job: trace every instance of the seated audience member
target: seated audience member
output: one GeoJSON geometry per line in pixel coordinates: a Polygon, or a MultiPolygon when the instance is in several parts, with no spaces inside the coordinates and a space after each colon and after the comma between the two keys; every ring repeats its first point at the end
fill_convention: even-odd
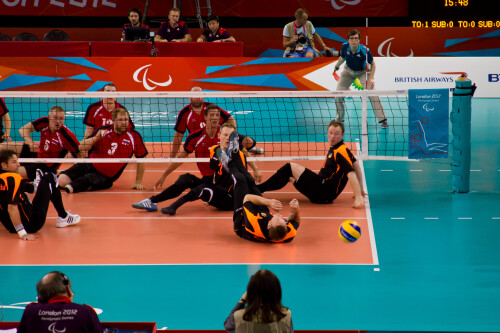
{"type": "Polygon", "coordinates": [[[199,37],[198,36],[197,42],[234,42],[236,41],[234,37],[232,37],[226,29],[220,27],[219,22],[219,18],[215,15],[210,15],[207,19],[207,26],[199,37]]]}
{"type": "Polygon", "coordinates": [[[316,31],[312,23],[308,19],[308,12],[302,8],[296,9],[295,16],[296,20],[285,25],[283,32],[283,46],[285,50],[283,57],[305,57],[309,58],[322,56],[318,50],[314,47],[314,39],[322,46],[325,51],[331,51],[329,47],[326,46],[322,39],[316,31]]]}
{"type": "Polygon", "coordinates": [[[73,303],[74,294],[71,282],[67,276],[61,272],[57,271],[53,271],[44,276],[37,284],[38,302],[28,304],[25,309],[17,333],[41,332],[92,333],[99,333],[103,332],[100,322],[94,309],[88,305],[73,303]]]}
{"type": "Polygon", "coordinates": [[[12,141],[12,140],[10,136],[11,125],[11,121],[10,117],[8,113],[9,111],[5,103],[4,99],[0,97],[0,143],[4,142],[5,141],[9,142],[12,141]]]}
{"type": "Polygon", "coordinates": [[[290,310],[281,304],[282,292],[279,279],[270,270],[259,270],[251,277],[247,287],[247,290],[242,296],[225,321],[224,326],[227,331],[231,333],[250,332],[265,332],[288,333],[293,332],[293,324],[290,310]]]}
{"type": "Polygon", "coordinates": [[[173,7],[175,8],[170,9],[168,17],[170,21],[166,22],[162,22],[158,31],[158,33],[155,37],[155,41],[162,42],[191,42],[192,38],[189,33],[187,24],[183,21],[180,21],[180,9],[173,7]]]}
{"type": "MultiPolygon", "coordinates": [[[[119,108],[114,110],[112,116],[113,124],[99,128],[91,135],[80,143],[79,147],[80,151],[90,151],[89,158],[130,158],[134,155],[137,158],[144,158],[148,153],[141,136],[136,130],[130,128],[129,123],[130,115],[126,109],[119,108]]],[[[69,193],[75,193],[85,191],[93,191],[106,189],[112,187],[113,183],[119,178],[127,165],[127,163],[77,163],[70,168],[62,172],[59,177],[59,183],[61,188],[69,193]]],[[[145,163],[137,163],[136,178],[135,185],[132,186],[133,189],[143,190],[142,180],[145,172],[145,163]]]]}
{"type": "Polygon", "coordinates": [[[123,28],[122,29],[121,42],[125,41],[125,31],[127,27],[143,27],[147,28],[147,34],[149,37],[149,26],[140,22],[141,17],[141,13],[138,9],[134,8],[131,8],[128,13],[128,18],[130,22],[131,23],[124,24],[123,28]]]}

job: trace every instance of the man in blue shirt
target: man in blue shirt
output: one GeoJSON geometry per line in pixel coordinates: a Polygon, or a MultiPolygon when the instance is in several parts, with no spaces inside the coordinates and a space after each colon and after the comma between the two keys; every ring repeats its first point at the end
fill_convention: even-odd
{"type": "MultiPolygon", "coordinates": [[[[357,77],[366,90],[367,86],[369,90],[374,89],[374,77],[376,66],[372,55],[369,49],[360,43],[360,33],[356,30],[351,30],[348,34],[348,43],[343,43],[340,53],[340,57],[335,66],[334,75],[345,61],[346,65],[339,78],[336,91],[348,90],[357,77]],[[368,81],[366,76],[368,71],[369,74],[368,81]]],[[[389,128],[383,107],[378,96],[370,96],[369,98],[375,115],[378,121],[384,129],[389,128]]],[[[336,120],[342,122],[344,121],[345,108],[344,97],[336,97],[335,101],[337,112],[336,120]]]]}

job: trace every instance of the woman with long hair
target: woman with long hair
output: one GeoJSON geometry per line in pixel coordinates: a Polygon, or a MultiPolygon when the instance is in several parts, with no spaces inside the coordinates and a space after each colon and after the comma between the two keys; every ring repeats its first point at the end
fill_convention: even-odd
{"type": "Polygon", "coordinates": [[[251,277],[247,287],[247,291],[243,295],[229,315],[224,324],[225,329],[230,333],[249,332],[293,332],[293,327],[291,315],[291,311],[281,304],[282,293],[279,279],[270,270],[259,270],[251,277]]]}

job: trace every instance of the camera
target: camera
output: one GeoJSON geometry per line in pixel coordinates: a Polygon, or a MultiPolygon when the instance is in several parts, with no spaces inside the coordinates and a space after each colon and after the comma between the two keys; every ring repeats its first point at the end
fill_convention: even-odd
{"type": "Polygon", "coordinates": [[[305,44],[307,42],[307,38],[303,33],[299,33],[301,34],[298,34],[298,42],[302,44],[305,44]]]}

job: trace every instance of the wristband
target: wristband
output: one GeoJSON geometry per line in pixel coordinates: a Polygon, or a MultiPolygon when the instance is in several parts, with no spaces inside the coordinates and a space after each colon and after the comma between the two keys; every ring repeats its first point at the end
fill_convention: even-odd
{"type": "Polygon", "coordinates": [[[18,231],[17,232],[20,238],[23,238],[26,234],[27,236],[27,233],[24,228],[18,231]]]}

